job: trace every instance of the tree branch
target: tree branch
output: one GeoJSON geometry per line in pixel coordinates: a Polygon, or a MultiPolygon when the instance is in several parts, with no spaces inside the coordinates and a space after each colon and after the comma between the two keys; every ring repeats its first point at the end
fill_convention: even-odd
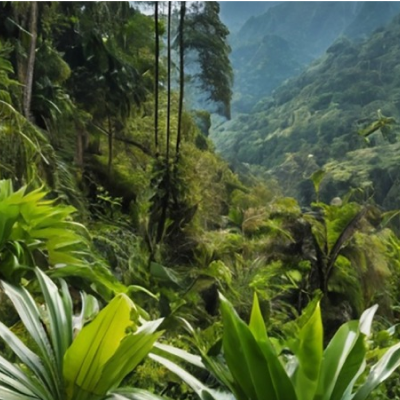
{"type": "MultiPolygon", "coordinates": [[[[138,148],[139,149],[144,153],[152,157],[154,156],[152,152],[147,148],[143,145],[131,139],[114,135],[113,139],[133,146],[138,148]]],[[[92,122],[91,123],[92,125],[102,133],[105,135],[109,136],[109,132],[97,125],[92,122]]]]}

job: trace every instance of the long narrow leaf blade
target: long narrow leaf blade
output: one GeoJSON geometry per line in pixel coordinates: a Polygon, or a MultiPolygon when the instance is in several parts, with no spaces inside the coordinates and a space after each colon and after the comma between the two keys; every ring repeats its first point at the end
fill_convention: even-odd
{"type": "Polygon", "coordinates": [[[116,390],[109,393],[105,400],[166,400],[165,398],[149,392],[141,389],[131,388],[123,388],[116,390]]]}
{"type": "MultiPolygon", "coordinates": [[[[53,283],[51,279],[44,274],[39,268],[35,268],[35,272],[41,288],[44,297],[49,320],[50,336],[51,338],[60,376],[62,375],[63,361],[64,355],[68,348],[72,342],[72,321],[71,316],[73,310],[68,308],[73,305],[70,303],[65,303],[59,293],[58,287],[53,283]]],[[[64,296],[66,293],[64,290],[64,296]]]]}
{"type": "Polygon", "coordinates": [[[365,400],[375,388],[390,376],[400,365],[400,342],[390,348],[378,362],[378,363],[373,366],[367,378],[365,383],[361,386],[354,396],[352,400],[365,400]]]}
{"type": "Polygon", "coordinates": [[[216,400],[212,395],[210,390],[203,384],[192,375],[179,366],[173,362],[163,357],[153,354],[149,354],[149,357],[155,361],[165,366],[169,370],[181,378],[186,384],[192,388],[192,389],[198,396],[202,400],[216,400]]]}
{"type": "Polygon", "coordinates": [[[29,390],[41,399],[52,400],[52,396],[46,389],[42,384],[41,380],[35,380],[31,377],[24,373],[20,367],[13,364],[1,356],[0,357],[0,372],[8,375],[8,376],[21,383],[29,390]]]}
{"type": "Polygon", "coordinates": [[[2,281],[2,285],[6,293],[14,305],[25,327],[37,345],[46,372],[41,372],[41,377],[46,383],[49,390],[55,395],[58,393],[61,387],[60,377],[56,367],[54,353],[40,319],[40,313],[31,295],[22,287],[15,287],[2,281]]]}
{"type": "Polygon", "coordinates": [[[184,350],[168,345],[160,343],[155,343],[153,348],[152,353],[162,355],[162,356],[166,354],[173,357],[176,357],[195,366],[199,368],[205,369],[206,368],[202,361],[200,356],[194,355],[184,350]]]}
{"type": "Polygon", "coordinates": [[[358,321],[350,321],[340,327],[324,352],[320,378],[315,400],[330,400],[331,396],[336,384],[341,371],[348,357],[356,343],[360,334],[358,321]]]}

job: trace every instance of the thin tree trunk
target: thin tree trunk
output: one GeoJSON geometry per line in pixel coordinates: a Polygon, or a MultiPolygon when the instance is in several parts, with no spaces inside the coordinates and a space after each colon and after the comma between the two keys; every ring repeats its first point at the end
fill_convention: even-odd
{"type": "Polygon", "coordinates": [[[171,105],[171,16],[172,2],[168,2],[168,25],[167,48],[167,115],[166,138],[166,155],[167,169],[169,162],[170,138],[170,127],[171,105]]]}
{"type": "Polygon", "coordinates": [[[111,174],[113,158],[113,130],[110,116],[108,116],[108,150],[109,154],[108,161],[108,174],[111,174]]]}
{"type": "MultiPolygon", "coordinates": [[[[16,61],[17,73],[18,81],[22,84],[24,84],[26,80],[26,63],[24,58],[23,58],[21,50],[16,47],[16,61]]],[[[13,10],[13,17],[16,23],[21,26],[25,26],[26,24],[26,19],[27,15],[21,15],[18,11],[16,7],[14,7],[13,10]]],[[[16,43],[19,43],[19,47],[22,47],[21,40],[21,32],[19,32],[19,41],[16,43]]]]}
{"type": "Polygon", "coordinates": [[[84,140],[83,133],[80,127],[75,127],[77,128],[76,141],[76,159],[75,161],[77,166],[82,173],[83,170],[84,163],[83,158],[84,145],[83,142],[84,140]]]}
{"type": "Polygon", "coordinates": [[[155,5],[155,67],[154,90],[155,103],[154,118],[154,134],[156,153],[157,157],[159,153],[158,134],[158,110],[159,106],[158,103],[159,97],[158,93],[159,77],[159,36],[158,13],[158,3],[156,0],[155,5]]]}
{"type": "Polygon", "coordinates": [[[171,16],[172,2],[168,2],[168,11],[167,34],[167,105],[166,138],[166,159],[164,173],[160,186],[162,186],[164,194],[161,199],[161,213],[157,228],[156,243],[160,243],[164,236],[167,218],[171,184],[170,179],[169,159],[170,141],[170,126],[171,104],[171,16]]]}
{"type": "Polygon", "coordinates": [[[29,29],[31,37],[27,63],[26,77],[23,100],[23,114],[27,119],[31,120],[31,106],[32,94],[33,80],[35,61],[35,54],[37,38],[37,30],[38,8],[38,3],[35,1],[31,3],[29,29]]]}
{"type": "Polygon", "coordinates": [[[182,117],[184,94],[184,22],[186,11],[186,2],[182,0],[181,4],[180,13],[179,40],[180,58],[179,66],[180,64],[180,77],[179,81],[180,87],[179,103],[178,116],[178,127],[177,131],[176,152],[176,163],[179,159],[179,152],[181,139],[182,123],[182,117]]]}

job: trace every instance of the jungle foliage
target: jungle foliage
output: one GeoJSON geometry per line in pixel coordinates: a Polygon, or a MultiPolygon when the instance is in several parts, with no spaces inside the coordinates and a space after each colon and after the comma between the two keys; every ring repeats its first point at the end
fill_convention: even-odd
{"type": "MultiPolygon", "coordinates": [[[[0,319],[0,399],[78,399],[194,399],[259,398],[273,386],[276,399],[320,399],[327,386],[325,399],[339,399],[354,392],[359,400],[377,385],[353,386],[365,363],[390,375],[398,362],[398,332],[391,326],[399,317],[400,242],[393,229],[398,211],[384,211],[371,200],[363,203],[355,190],[328,205],[323,193],[328,175],[311,163],[307,170],[312,200],[303,208],[295,198],[284,196],[278,183],[270,177],[262,181],[242,164],[238,174],[216,153],[208,134],[212,122],[209,110],[192,110],[186,88],[198,87],[222,116],[229,117],[232,88],[232,70],[229,60],[228,29],[220,22],[217,2],[131,4],[127,2],[82,2],[20,3],[0,2],[0,256],[0,319]],[[332,339],[325,352],[334,346],[333,365],[344,354],[331,386],[327,378],[332,371],[322,357],[322,348],[332,339]],[[379,326],[369,335],[375,303],[379,303],[379,326]],[[242,345],[249,374],[233,352],[242,345]],[[309,347],[316,361],[311,368],[304,355],[309,347]],[[280,393],[276,376],[287,382],[280,393]],[[367,337],[374,341],[368,348],[367,337]]],[[[355,135],[356,139],[371,138],[377,130],[392,126],[392,113],[383,109],[355,135]]],[[[396,375],[382,386],[381,395],[395,388],[396,375]]],[[[254,149],[267,149],[250,141],[254,149]]]]}

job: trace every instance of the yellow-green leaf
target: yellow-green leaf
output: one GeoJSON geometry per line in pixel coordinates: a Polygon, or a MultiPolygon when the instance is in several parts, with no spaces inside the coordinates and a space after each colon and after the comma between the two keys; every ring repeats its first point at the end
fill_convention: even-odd
{"type": "Polygon", "coordinates": [[[134,305],[130,299],[124,294],[119,294],[106,306],[90,324],[83,328],[67,351],[64,358],[64,377],[67,388],[67,393],[68,399],[74,399],[76,394],[82,390],[86,392],[94,393],[103,371],[105,365],[111,358],[117,350],[122,340],[126,335],[126,329],[132,325],[130,314],[134,305]]]}

